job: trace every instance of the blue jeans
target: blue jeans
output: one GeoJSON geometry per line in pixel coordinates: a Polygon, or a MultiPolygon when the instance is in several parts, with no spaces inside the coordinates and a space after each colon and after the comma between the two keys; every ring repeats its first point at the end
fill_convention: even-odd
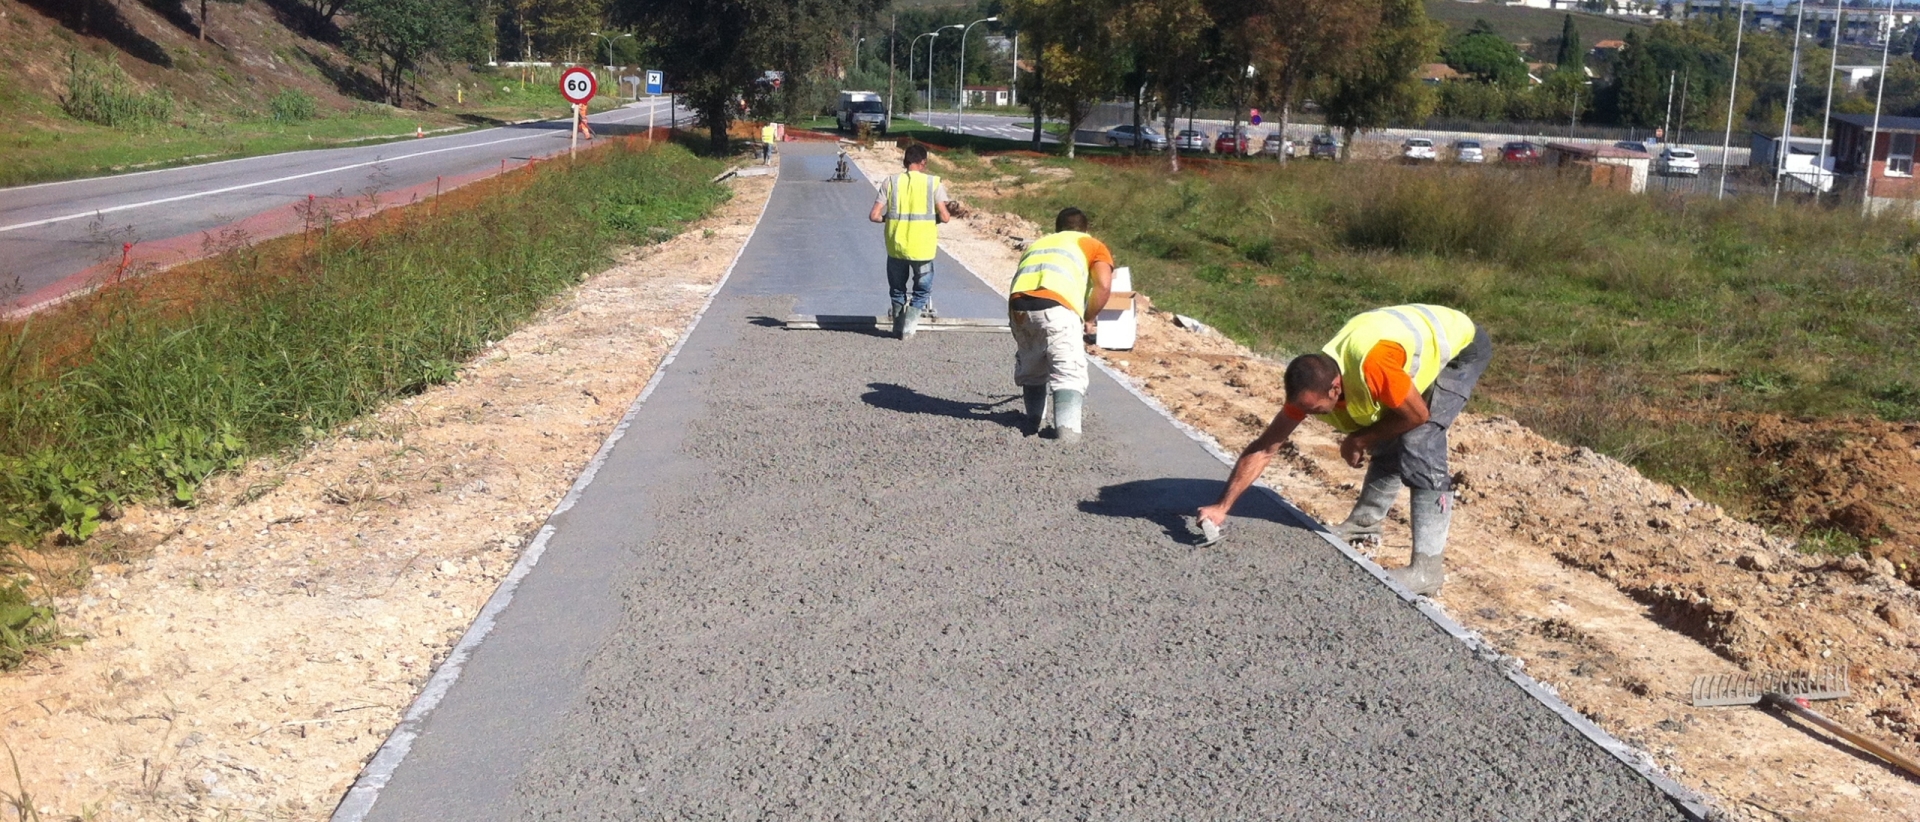
{"type": "Polygon", "coordinates": [[[897,308],[909,304],[908,292],[911,285],[911,305],[922,310],[927,309],[931,296],[931,285],[934,275],[933,261],[912,261],[890,257],[887,260],[887,273],[892,305],[897,308]]]}

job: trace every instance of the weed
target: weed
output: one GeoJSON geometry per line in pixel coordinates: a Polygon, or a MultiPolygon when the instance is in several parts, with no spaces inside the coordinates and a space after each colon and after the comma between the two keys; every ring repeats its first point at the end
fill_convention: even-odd
{"type": "Polygon", "coordinates": [[[174,105],[171,95],[164,91],[142,92],[116,63],[109,59],[100,59],[75,51],[70,53],[68,91],[62,102],[66,112],[76,119],[116,128],[146,128],[163,124],[172,117],[174,105]]]}
{"type": "Polygon", "coordinates": [[[313,96],[301,90],[288,88],[280,92],[270,99],[269,103],[272,119],[281,123],[297,123],[315,119],[318,111],[317,102],[313,96]]]}
{"type": "MultiPolygon", "coordinates": [[[[456,378],[460,362],[528,319],[550,296],[578,283],[578,275],[607,261],[613,245],[658,241],[725,199],[725,189],[708,183],[716,166],[666,144],[651,150],[615,147],[446,195],[471,207],[395,209],[361,224],[322,220],[309,234],[256,244],[238,237],[220,257],[154,277],[137,279],[28,322],[0,326],[0,541],[32,541],[53,533],[66,542],[85,541],[120,504],[155,498],[190,506],[207,475],[335,429],[387,400],[456,378]]],[[[368,488],[340,493],[351,504],[378,496],[368,488]]]]}

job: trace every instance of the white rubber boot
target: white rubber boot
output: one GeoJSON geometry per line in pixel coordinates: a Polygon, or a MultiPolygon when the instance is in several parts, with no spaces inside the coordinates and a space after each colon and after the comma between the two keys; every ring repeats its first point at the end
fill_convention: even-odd
{"type": "Polygon", "coordinates": [[[1350,544],[1362,540],[1378,540],[1381,534],[1382,524],[1404,485],[1397,474],[1375,475],[1370,471],[1359,497],[1345,521],[1329,527],[1331,532],[1350,544]]]}
{"type": "Polygon", "coordinates": [[[1450,492],[1414,489],[1411,495],[1411,518],[1413,539],[1413,556],[1409,567],[1387,571],[1394,579],[1417,595],[1433,597],[1440,592],[1444,580],[1443,557],[1450,527],[1453,500],[1450,492]]]}
{"type": "Polygon", "coordinates": [[[900,339],[910,339],[917,333],[921,319],[922,309],[910,305],[905,308],[900,334],[900,339]]]}
{"type": "Polygon", "coordinates": [[[1053,392],[1053,420],[1056,439],[1066,443],[1075,443],[1080,439],[1084,396],[1083,392],[1074,390],[1062,389],[1053,392]]]}
{"type": "Polygon", "coordinates": [[[1025,416],[1025,421],[1028,433],[1033,434],[1038,434],[1045,419],[1048,396],[1045,386],[1022,386],[1025,416]]]}

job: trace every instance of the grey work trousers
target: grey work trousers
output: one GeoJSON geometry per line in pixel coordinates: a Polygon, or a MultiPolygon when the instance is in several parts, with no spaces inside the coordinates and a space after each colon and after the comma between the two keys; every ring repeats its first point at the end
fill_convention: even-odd
{"type": "Polygon", "coordinates": [[[1415,490],[1451,491],[1451,478],[1448,463],[1448,430],[1463,409],[1492,356],[1492,344],[1486,328],[1477,326],[1473,341],[1444,366],[1435,381],[1423,395],[1429,409],[1429,420],[1420,426],[1371,449],[1367,481],[1397,473],[1404,484],[1415,490]]]}

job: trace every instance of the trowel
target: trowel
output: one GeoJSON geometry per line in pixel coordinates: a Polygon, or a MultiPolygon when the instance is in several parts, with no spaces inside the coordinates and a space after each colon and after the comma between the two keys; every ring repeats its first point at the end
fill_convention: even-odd
{"type": "Polygon", "coordinates": [[[1808,673],[1725,674],[1696,677],[1692,687],[1692,704],[1698,707],[1751,705],[1763,703],[1795,716],[1849,742],[1916,777],[1920,777],[1920,764],[1873,740],[1849,730],[1810,708],[1809,701],[1839,699],[1850,695],[1848,666],[1828,666],[1808,673]]]}

